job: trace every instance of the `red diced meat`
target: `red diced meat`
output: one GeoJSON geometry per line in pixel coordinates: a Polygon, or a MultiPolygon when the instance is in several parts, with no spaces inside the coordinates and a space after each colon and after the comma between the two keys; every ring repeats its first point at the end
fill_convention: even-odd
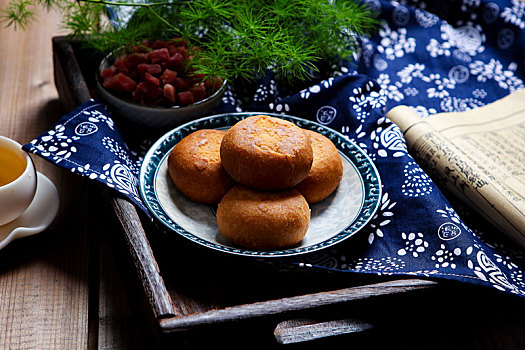
{"type": "Polygon", "coordinates": [[[147,53],[151,50],[148,49],[151,48],[150,42],[149,41],[145,39],[139,44],[134,47],[133,47],[131,51],[141,53],[147,53]]]}
{"type": "Polygon", "coordinates": [[[167,64],[167,67],[175,70],[179,72],[183,72],[184,70],[184,63],[185,61],[184,56],[177,52],[172,56],[171,56],[167,64]]]}
{"type": "Polygon", "coordinates": [[[161,73],[162,69],[162,67],[158,64],[152,64],[142,63],[144,64],[139,64],[137,68],[138,68],[138,72],[142,75],[144,75],[146,72],[151,74],[152,75],[158,74],[161,73]]]}
{"type": "Polygon", "coordinates": [[[212,79],[208,79],[205,81],[205,85],[213,92],[214,92],[220,88],[223,83],[223,80],[220,78],[216,78],[212,79]]]}
{"type": "Polygon", "coordinates": [[[145,94],[143,90],[141,89],[136,89],[132,91],[132,100],[137,103],[144,104],[145,94]]]}
{"type": "Polygon", "coordinates": [[[166,69],[163,74],[162,73],[161,80],[162,84],[173,84],[175,80],[175,78],[177,78],[178,73],[169,69],[166,69]]]}
{"type": "Polygon", "coordinates": [[[101,73],[101,76],[103,80],[105,80],[110,77],[114,75],[116,71],[116,67],[115,66],[111,66],[111,67],[103,69],[101,73]]]}
{"type": "Polygon", "coordinates": [[[188,55],[188,49],[186,47],[182,46],[178,48],[178,52],[184,57],[187,57],[188,55]]]}
{"type": "Polygon", "coordinates": [[[156,63],[162,63],[160,62],[166,63],[170,60],[170,56],[169,52],[167,48],[163,48],[155,50],[154,50],[148,53],[148,59],[151,63],[155,64],[156,63]]]}
{"type": "Polygon", "coordinates": [[[167,67],[170,68],[174,69],[179,72],[182,72],[184,68],[184,63],[185,59],[183,55],[182,55],[178,52],[176,52],[173,56],[172,55],[167,63],[167,67]]]}
{"type": "Polygon", "coordinates": [[[205,75],[203,74],[192,74],[191,77],[192,84],[198,84],[202,83],[205,77],[205,75]]]}
{"type": "Polygon", "coordinates": [[[151,46],[152,49],[156,50],[157,49],[166,48],[170,45],[164,41],[160,40],[155,40],[151,46]]]}
{"type": "Polygon", "coordinates": [[[174,54],[178,52],[178,47],[174,45],[170,45],[169,47],[168,45],[168,49],[170,56],[170,57],[174,55],[174,54]]]}
{"type": "Polygon", "coordinates": [[[203,81],[205,76],[201,74],[196,74],[189,63],[193,59],[192,55],[198,50],[183,39],[178,38],[168,41],[145,41],[132,47],[129,47],[131,54],[118,57],[113,65],[101,72],[105,87],[113,91],[123,93],[137,103],[157,106],[188,105],[206,98],[209,92],[216,90],[223,84],[221,79],[203,81]]]}
{"type": "Polygon", "coordinates": [[[206,96],[206,88],[204,84],[199,84],[201,85],[194,86],[187,90],[191,92],[193,96],[195,101],[199,101],[205,98],[206,96]]]}
{"type": "Polygon", "coordinates": [[[125,74],[129,73],[128,72],[127,66],[125,63],[125,58],[126,57],[122,56],[116,59],[113,65],[115,66],[117,72],[121,72],[125,74]]]}
{"type": "Polygon", "coordinates": [[[118,73],[108,78],[104,81],[103,86],[108,89],[119,92],[130,92],[136,87],[137,83],[132,79],[126,75],[122,73],[118,73]]]}
{"type": "Polygon", "coordinates": [[[178,100],[180,105],[185,106],[183,105],[188,105],[194,103],[194,98],[190,91],[183,91],[178,93],[177,94],[177,100],[178,100]]]}
{"type": "Polygon", "coordinates": [[[177,91],[182,91],[187,89],[189,85],[190,85],[188,81],[182,78],[178,77],[176,77],[173,82],[173,85],[176,87],[177,91]]]}
{"type": "Polygon", "coordinates": [[[147,96],[154,99],[159,97],[162,96],[163,92],[163,89],[159,87],[151,87],[146,93],[147,96]]]}
{"type": "Polygon", "coordinates": [[[174,45],[178,47],[181,46],[185,47],[189,47],[189,45],[188,41],[182,38],[175,38],[170,41],[173,45],[174,45]]]}
{"type": "Polygon", "coordinates": [[[136,68],[139,64],[146,63],[147,63],[147,55],[144,53],[134,53],[128,56],[128,62],[130,66],[136,68]]]}
{"type": "Polygon", "coordinates": [[[172,103],[176,103],[176,90],[174,86],[170,84],[165,84],[163,88],[163,93],[164,97],[171,101],[172,103]]]}
{"type": "Polygon", "coordinates": [[[133,78],[135,78],[139,75],[137,66],[146,62],[146,54],[134,53],[129,55],[123,60],[123,64],[125,67],[126,72],[127,70],[127,75],[133,78]]]}
{"type": "Polygon", "coordinates": [[[144,81],[146,81],[155,86],[160,86],[160,80],[149,73],[147,71],[144,75],[144,81]]]}
{"type": "Polygon", "coordinates": [[[140,93],[142,93],[148,97],[154,99],[160,96],[163,92],[163,90],[158,86],[153,85],[146,81],[143,81],[137,85],[137,89],[136,90],[140,93]]]}

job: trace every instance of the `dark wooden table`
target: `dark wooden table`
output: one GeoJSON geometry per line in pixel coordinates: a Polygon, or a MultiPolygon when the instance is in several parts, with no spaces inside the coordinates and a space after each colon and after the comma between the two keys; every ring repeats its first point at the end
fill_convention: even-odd
{"type": "MultiPolygon", "coordinates": [[[[55,224],[43,233],[16,241],[0,251],[0,349],[141,349],[228,345],[264,345],[268,347],[327,347],[433,349],[525,349],[525,300],[493,291],[452,283],[439,283],[438,287],[387,297],[375,297],[292,313],[285,318],[272,316],[167,334],[158,333],[148,305],[140,291],[140,281],[119,232],[121,228],[109,203],[107,193],[100,187],[33,156],[38,170],[47,175],[59,187],[61,208],[55,224]],[[331,336],[309,341],[284,345],[277,343],[315,338],[315,332],[331,336]],[[355,333],[346,334],[353,326],[364,331],[355,333]]],[[[0,134],[25,143],[47,130],[65,113],[59,102],[53,79],[51,38],[60,33],[57,14],[40,12],[37,22],[24,31],[0,28],[0,134]]],[[[312,278],[311,283],[323,283],[323,278],[312,278]]],[[[6,0],[0,0],[0,8],[5,6],[6,0]]],[[[194,280],[198,282],[203,276],[195,275],[194,280]]],[[[177,280],[176,270],[170,278],[177,280]]],[[[320,295],[322,301],[328,296],[320,295]]]]}

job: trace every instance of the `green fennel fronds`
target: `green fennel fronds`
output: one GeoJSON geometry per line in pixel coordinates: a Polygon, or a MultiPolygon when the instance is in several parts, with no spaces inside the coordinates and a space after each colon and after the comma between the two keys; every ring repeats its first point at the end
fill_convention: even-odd
{"type": "Polygon", "coordinates": [[[33,9],[34,3],[30,0],[19,0],[10,2],[6,8],[1,10],[0,17],[0,21],[6,24],[6,26],[12,26],[15,30],[19,29],[25,29],[30,22],[34,19],[35,13],[33,9]]]}
{"type": "Polygon", "coordinates": [[[193,60],[193,69],[209,77],[221,77],[225,79],[250,81],[270,70],[274,71],[277,77],[285,81],[306,80],[316,74],[321,65],[328,66],[349,58],[357,48],[356,37],[367,34],[376,28],[377,22],[369,9],[353,0],[203,0],[181,1],[153,0],[146,4],[132,3],[122,0],[12,0],[0,17],[9,25],[20,27],[27,25],[34,15],[35,1],[46,6],[63,10],[64,26],[71,31],[71,36],[80,39],[96,51],[106,53],[126,45],[133,45],[145,40],[181,37],[200,48],[193,60]],[[115,26],[104,17],[108,8],[124,8],[133,10],[133,17],[126,25],[115,26]]]}

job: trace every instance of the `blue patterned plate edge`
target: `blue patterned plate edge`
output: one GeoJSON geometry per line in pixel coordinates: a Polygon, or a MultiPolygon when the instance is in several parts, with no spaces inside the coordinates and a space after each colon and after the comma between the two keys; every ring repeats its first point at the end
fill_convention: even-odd
{"type": "Polygon", "coordinates": [[[323,249],[338,243],[354,235],[365,226],[372,219],[380,205],[382,189],[381,180],[377,169],[372,161],[362,149],[343,135],[332,129],[311,121],[287,115],[262,112],[242,112],[240,113],[228,113],[210,116],[191,121],[168,132],[158,139],[150,148],[144,157],[139,176],[139,190],[146,206],[153,216],[169,229],[194,242],[217,251],[244,256],[265,257],[283,257],[307,253],[323,249]],[[232,126],[239,121],[248,117],[262,114],[272,116],[293,122],[300,127],[318,132],[331,140],[342,155],[348,159],[361,178],[364,195],[359,213],[349,226],[339,232],[335,232],[326,240],[309,246],[267,251],[251,250],[227,246],[198,237],[180,226],[166,213],[159,200],[155,185],[159,167],[176,144],[186,136],[195,131],[201,129],[223,128],[232,126]]]}

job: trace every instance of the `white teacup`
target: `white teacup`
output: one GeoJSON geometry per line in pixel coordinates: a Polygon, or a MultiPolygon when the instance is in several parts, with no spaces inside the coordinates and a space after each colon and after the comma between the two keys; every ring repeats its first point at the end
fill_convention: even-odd
{"type": "Polygon", "coordinates": [[[34,198],[37,187],[37,174],[33,163],[29,155],[24,151],[19,143],[4,136],[0,136],[0,226],[8,223],[20,217],[29,206],[34,198]]]}

